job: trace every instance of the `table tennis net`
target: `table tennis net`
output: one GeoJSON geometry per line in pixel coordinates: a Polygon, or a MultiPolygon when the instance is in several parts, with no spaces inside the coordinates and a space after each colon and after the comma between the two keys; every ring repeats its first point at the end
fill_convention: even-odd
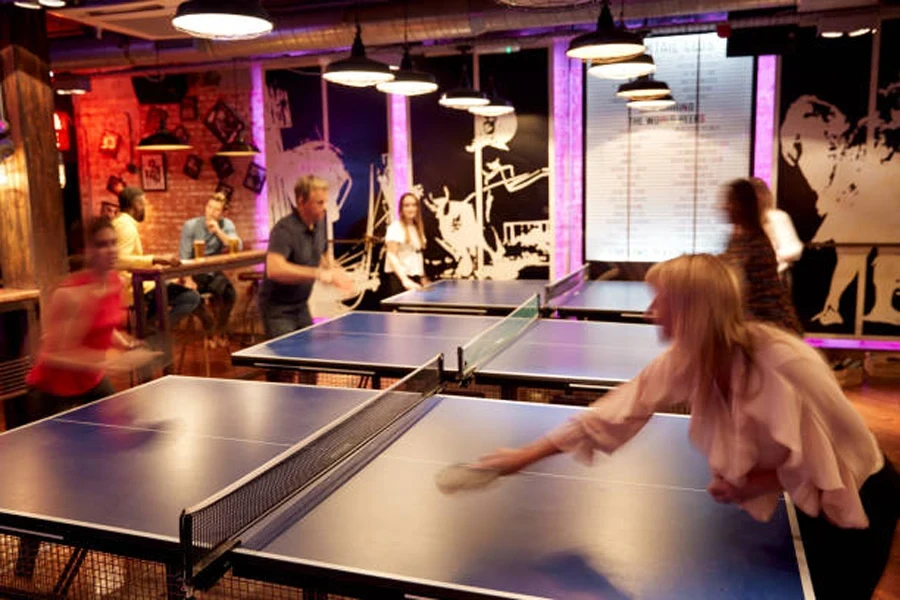
{"type": "Polygon", "coordinates": [[[540,317],[540,299],[536,293],[519,306],[511,313],[496,324],[485,330],[462,347],[458,347],[458,366],[460,379],[465,380],[472,376],[475,370],[505,348],[540,317]]]}
{"type": "Polygon", "coordinates": [[[548,306],[552,306],[554,300],[568,293],[589,279],[589,265],[584,265],[583,267],[558,280],[547,285],[544,289],[544,303],[548,306]]]}
{"type": "Polygon", "coordinates": [[[258,469],[197,505],[182,512],[180,526],[181,547],[184,554],[186,577],[192,578],[240,542],[240,536],[302,492],[319,484],[340,465],[359,454],[361,449],[394,425],[440,389],[442,379],[443,357],[436,357],[392,386],[314,434],[296,444],[258,469]]]}

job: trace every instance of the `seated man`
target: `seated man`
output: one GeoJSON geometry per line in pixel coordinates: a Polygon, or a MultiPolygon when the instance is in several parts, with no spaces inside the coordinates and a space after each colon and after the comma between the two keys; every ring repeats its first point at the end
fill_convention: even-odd
{"type": "MultiPolygon", "coordinates": [[[[223,216],[227,200],[223,193],[214,193],[207,202],[204,215],[187,220],[182,228],[179,250],[180,259],[202,258],[195,255],[195,242],[204,242],[204,257],[229,252],[229,246],[234,244],[237,250],[242,249],[242,242],[237,233],[233,222],[223,216]]],[[[226,332],[231,312],[236,302],[236,294],[234,286],[223,272],[211,272],[188,277],[185,282],[186,286],[199,292],[211,294],[215,304],[215,335],[212,344],[227,348],[226,332]]]]}
{"type": "MultiPolygon", "coordinates": [[[[125,187],[119,195],[120,213],[112,222],[116,232],[118,257],[118,264],[122,269],[145,268],[154,265],[178,266],[181,261],[174,255],[145,255],[137,225],[145,220],[146,210],[146,201],[143,191],[136,187],[125,187]]],[[[167,287],[170,323],[172,327],[196,310],[208,335],[212,335],[213,319],[201,305],[201,298],[197,292],[181,285],[168,282],[167,287]]],[[[143,291],[149,308],[148,317],[157,313],[153,282],[144,282],[143,291]]],[[[126,270],[121,273],[122,282],[129,305],[133,302],[131,279],[131,273],[126,270]]]]}

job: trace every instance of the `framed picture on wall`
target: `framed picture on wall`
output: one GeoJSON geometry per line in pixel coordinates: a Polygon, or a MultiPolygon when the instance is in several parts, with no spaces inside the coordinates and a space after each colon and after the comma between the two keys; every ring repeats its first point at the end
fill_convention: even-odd
{"type": "Polygon", "coordinates": [[[119,177],[114,175],[108,177],[106,189],[113,195],[118,196],[121,191],[126,187],[126,182],[119,177]]]}
{"type": "Polygon", "coordinates": [[[142,188],[145,192],[154,191],[166,191],[167,189],[165,153],[141,153],[141,176],[142,188]]]}
{"type": "Polygon", "coordinates": [[[188,155],[186,158],[183,170],[184,174],[188,177],[195,180],[198,179],[203,165],[203,159],[197,155],[188,155]]]}
{"type": "Polygon", "coordinates": [[[187,96],[182,99],[180,106],[180,117],[181,121],[195,121],[198,117],[198,101],[196,96],[187,96]]]}
{"type": "Polygon", "coordinates": [[[190,143],[190,136],[187,130],[184,125],[179,125],[172,133],[182,142],[186,144],[190,143]]]}
{"type": "Polygon", "coordinates": [[[227,204],[230,204],[233,195],[234,189],[232,186],[224,182],[220,181],[217,186],[215,190],[216,193],[222,193],[226,198],[227,204]]]}
{"type": "Polygon", "coordinates": [[[117,155],[122,141],[122,137],[118,133],[107,131],[102,134],[99,152],[103,155],[110,158],[115,158],[117,155]]]}
{"type": "Polygon", "coordinates": [[[257,194],[261,193],[266,180],[266,169],[251,162],[248,166],[246,174],[243,182],[243,186],[257,194]]]}
{"type": "Polygon", "coordinates": [[[234,167],[230,159],[226,156],[215,156],[210,160],[217,177],[221,180],[227,178],[235,172],[234,167]]]}
{"type": "Polygon", "coordinates": [[[231,107],[230,107],[221,100],[216,103],[205,117],[204,122],[206,126],[221,143],[227,143],[234,140],[238,134],[245,130],[245,125],[231,107]]]}

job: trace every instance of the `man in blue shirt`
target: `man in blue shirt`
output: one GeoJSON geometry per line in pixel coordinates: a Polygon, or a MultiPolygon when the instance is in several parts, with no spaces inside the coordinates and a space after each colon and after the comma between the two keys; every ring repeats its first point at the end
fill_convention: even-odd
{"type": "MultiPolygon", "coordinates": [[[[215,193],[207,202],[204,216],[193,218],[185,222],[182,230],[179,247],[179,255],[182,260],[202,257],[195,256],[194,243],[204,241],[204,257],[229,252],[231,244],[235,244],[238,250],[242,249],[242,242],[237,233],[233,222],[223,216],[227,200],[223,193],[215,193]]],[[[212,344],[227,347],[227,327],[229,318],[236,301],[236,292],[230,280],[221,271],[196,275],[186,279],[185,285],[202,293],[210,293],[214,301],[215,311],[215,336],[212,344]]]]}
{"type": "Polygon", "coordinates": [[[266,258],[266,273],[260,290],[259,299],[261,314],[267,338],[277,337],[311,325],[312,321],[307,303],[315,281],[336,286],[345,292],[353,290],[353,282],[341,268],[329,264],[326,251],[327,239],[325,219],[328,191],[326,181],[311,174],[300,178],[295,186],[295,204],[294,211],[277,222],[271,231],[266,258]]]}

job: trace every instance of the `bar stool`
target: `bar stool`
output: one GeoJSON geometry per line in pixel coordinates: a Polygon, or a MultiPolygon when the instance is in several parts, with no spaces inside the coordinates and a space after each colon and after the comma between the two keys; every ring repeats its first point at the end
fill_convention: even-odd
{"type": "Polygon", "coordinates": [[[250,344],[255,344],[257,340],[257,336],[262,337],[261,323],[256,300],[259,292],[259,288],[264,277],[264,273],[257,271],[245,271],[238,274],[237,279],[242,282],[249,282],[247,288],[245,304],[240,319],[240,330],[245,333],[249,334],[250,344]]]}
{"type": "MultiPolygon", "coordinates": [[[[200,319],[194,312],[185,319],[185,324],[180,331],[184,336],[181,342],[177,371],[182,374],[188,345],[200,339],[202,346],[202,352],[206,378],[210,376],[210,369],[209,346],[207,342],[207,337],[200,319]]],[[[210,310],[212,294],[208,293],[200,294],[202,301],[201,306],[206,310],[210,310]]]]}

